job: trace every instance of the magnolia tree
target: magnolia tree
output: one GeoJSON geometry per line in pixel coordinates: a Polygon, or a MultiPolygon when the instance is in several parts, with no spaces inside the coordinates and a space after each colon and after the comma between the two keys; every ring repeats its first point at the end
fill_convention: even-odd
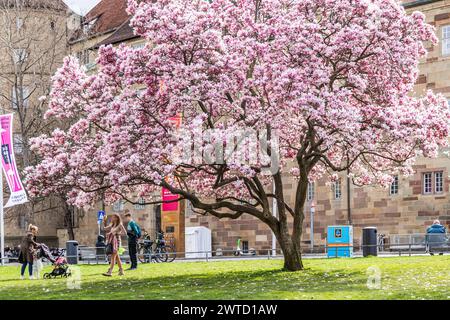
{"type": "Polygon", "coordinates": [[[98,72],[88,76],[75,58],[68,57],[55,76],[47,116],[75,123],[67,131],[55,130],[52,135],[35,138],[31,146],[41,157],[41,163],[28,169],[27,182],[30,195],[44,195],[65,191],[70,204],[82,207],[92,205],[102,197],[109,203],[123,197],[133,202],[130,195],[139,195],[152,204],[163,200],[150,197],[162,187],[190,202],[198,214],[233,219],[247,213],[264,222],[273,231],[284,254],[286,270],[303,269],[300,248],[308,182],[324,177],[334,180],[339,172],[347,172],[356,184],[389,185],[394,174],[411,174],[415,157],[436,157],[439,148],[447,143],[449,114],[446,99],[429,92],[423,99],[408,96],[417,78],[419,58],[426,56],[425,42],[437,43],[433,28],[425,22],[422,13],[407,14],[395,0],[213,0],[176,0],[140,1],[130,0],[128,8],[136,34],[149,41],[144,48],[102,46],[99,51],[98,72]],[[293,201],[288,201],[282,180],[294,176],[297,182],[293,201]],[[276,215],[271,211],[275,199],[276,215]]]}

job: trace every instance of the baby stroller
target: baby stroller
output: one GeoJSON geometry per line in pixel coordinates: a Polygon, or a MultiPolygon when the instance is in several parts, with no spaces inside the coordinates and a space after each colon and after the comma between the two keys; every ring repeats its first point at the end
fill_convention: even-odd
{"type": "Polygon", "coordinates": [[[63,257],[64,251],[62,251],[57,258],[54,258],[50,252],[50,250],[47,246],[42,244],[40,247],[39,252],[40,256],[46,258],[51,262],[53,266],[53,270],[49,273],[45,273],[43,276],[44,279],[49,279],[59,277],[63,277],[68,278],[66,277],[72,276],[66,259],[63,257]]]}

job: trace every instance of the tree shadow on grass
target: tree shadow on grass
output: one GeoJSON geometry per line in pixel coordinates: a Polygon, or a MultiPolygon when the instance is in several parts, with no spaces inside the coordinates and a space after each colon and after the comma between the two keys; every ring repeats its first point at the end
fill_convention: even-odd
{"type": "Polygon", "coordinates": [[[341,289],[345,286],[345,291],[352,291],[357,292],[363,290],[366,282],[365,272],[351,271],[340,269],[335,269],[330,272],[309,269],[294,273],[276,269],[256,271],[242,271],[216,272],[209,270],[208,272],[166,276],[152,275],[149,269],[147,273],[138,275],[130,272],[124,277],[103,278],[94,274],[83,276],[80,283],[81,289],[67,289],[67,281],[59,279],[31,282],[24,286],[9,286],[0,292],[0,299],[113,299],[123,300],[128,299],[268,299],[279,299],[300,297],[305,294],[320,297],[324,294],[341,289]]]}

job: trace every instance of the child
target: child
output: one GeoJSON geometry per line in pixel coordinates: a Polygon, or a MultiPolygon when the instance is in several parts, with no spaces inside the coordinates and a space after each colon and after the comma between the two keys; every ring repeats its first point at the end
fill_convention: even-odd
{"type": "Polygon", "coordinates": [[[42,260],[41,259],[39,253],[39,249],[37,250],[35,250],[33,254],[33,260],[32,277],[35,279],[40,279],[40,272],[43,268],[42,260]]]}

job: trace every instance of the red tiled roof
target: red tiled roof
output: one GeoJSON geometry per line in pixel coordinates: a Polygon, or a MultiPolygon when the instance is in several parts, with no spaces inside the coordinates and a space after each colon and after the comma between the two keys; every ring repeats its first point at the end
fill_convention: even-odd
{"type": "Polygon", "coordinates": [[[134,30],[133,29],[130,25],[130,19],[129,19],[121,25],[112,35],[103,41],[96,45],[96,47],[100,47],[101,45],[114,44],[137,38],[140,36],[134,34],[134,30]]]}
{"type": "Polygon", "coordinates": [[[70,41],[76,41],[86,37],[98,35],[115,31],[126,22],[130,18],[126,11],[127,5],[127,0],[102,0],[92,9],[88,12],[84,18],[82,27],[73,34],[70,41]]]}
{"type": "Polygon", "coordinates": [[[89,11],[85,17],[85,22],[88,23],[96,19],[97,19],[93,27],[92,31],[95,33],[102,33],[114,30],[115,29],[122,25],[125,21],[129,19],[129,16],[126,11],[127,5],[127,0],[102,0],[90,11],[89,11]]]}

